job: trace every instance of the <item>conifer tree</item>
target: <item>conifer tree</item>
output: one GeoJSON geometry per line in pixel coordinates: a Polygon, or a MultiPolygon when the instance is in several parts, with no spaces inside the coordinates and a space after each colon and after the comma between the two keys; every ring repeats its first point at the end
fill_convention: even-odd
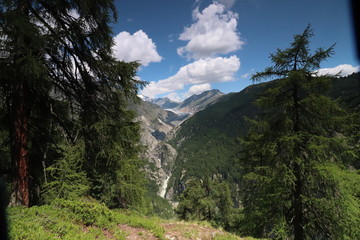
{"type": "Polygon", "coordinates": [[[81,162],[83,153],[82,143],[78,143],[77,145],[73,146],[64,146],[63,149],[65,150],[64,157],[60,159],[46,169],[48,176],[47,180],[44,185],[43,189],[43,198],[45,203],[51,203],[54,199],[59,198],[70,200],[73,200],[86,195],[89,189],[89,185],[88,180],[86,177],[86,173],[82,171],[81,167],[83,163],[81,162]]]}
{"type": "Polygon", "coordinates": [[[232,212],[234,209],[229,186],[227,182],[218,182],[207,177],[204,180],[193,178],[186,183],[186,187],[183,193],[181,194],[179,204],[176,211],[180,218],[186,220],[196,220],[207,221],[215,225],[223,227],[228,230],[229,230],[232,223],[232,212]]]}
{"type": "Polygon", "coordinates": [[[343,188],[340,179],[333,176],[335,171],[340,175],[348,173],[358,175],[350,170],[347,164],[354,155],[348,143],[349,139],[343,134],[351,124],[345,111],[341,109],[335,101],[325,96],[332,79],[328,76],[319,76],[316,71],[320,67],[320,63],[330,57],[333,53],[334,45],[326,49],[320,48],[313,53],[309,50],[310,38],[314,35],[309,24],[302,34],[295,35],[290,47],[270,55],[273,66],[253,75],[251,80],[256,81],[272,77],[277,77],[281,79],[268,83],[266,93],[255,102],[265,113],[256,120],[250,120],[251,127],[246,138],[242,139],[242,150],[241,161],[244,173],[243,182],[243,193],[244,215],[246,220],[245,231],[259,237],[269,237],[277,239],[293,239],[297,240],[312,239],[344,239],[353,237],[347,230],[352,228],[359,219],[359,211],[350,213],[358,204],[355,193],[343,188]]]}
{"type": "MultiPolygon", "coordinates": [[[[109,111],[108,106],[123,107],[121,103],[124,99],[136,97],[138,88],[143,86],[142,82],[135,79],[135,75],[138,64],[117,61],[112,55],[111,49],[113,44],[110,22],[116,19],[117,15],[113,0],[50,1],[46,0],[6,0],[0,2],[0,51],[1,85],[6,101],[6,105],[10,119],[9,133],[11,141],[11,155],[14,173],[13,204],[30,206],[30,194],[29,190],[30,174],[29,152],[31,131],[35,131],[36,122],[31,118],[33,110],[39,106],[43,105],[47,106],[52,118],[63,128],[62,117],[60,113],[49,110],[52,102],[60,100],[68,102],[75,115],[80,116],[82,133],[87,150],[97,136],[89,131],[96,122],[104,116],[110,116],[114,111],[109,111]]],[[[95,152],[90,151],[89,164],[94,167],[94,157],[100,149],[94,147],[95,152]]],[[[73,135],[67,130],[68,139],[73,140],[77,136],[78,131],[73,135]]]]}

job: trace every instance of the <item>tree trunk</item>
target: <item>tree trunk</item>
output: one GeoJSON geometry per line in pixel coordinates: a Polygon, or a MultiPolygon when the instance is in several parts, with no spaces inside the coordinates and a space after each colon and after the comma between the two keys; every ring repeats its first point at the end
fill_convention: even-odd
{"type": "MultiPolygon", "coordinates": [[[[30,177],[29,166],[28,137],[29,101],[28,96],[29,92],[26,79],[32,76],[25,76],[23,69],[30,66],[24,66],[24,57],[28,54],[27,50],[30,49],[29,44],[29,39],[27,35],[19,31],[15,40],[15,51],[13,68],[14,67],[14,73],[10,96],[10,110],[9,108],[10,120],[11,152],[14,178],[13,185],[13,190],[9,205],[21,205],[30,206],[29,190],[29,181],[30,177]]],[[[29,12],[30,1],[28,0],[17,1],[18,6],[17,7],[18,13],[23,16],[28,16],[29,12]]]]}
{"type": "Polygon", "coordinates": [[[302,191],[303,185],[302,187],[301,171],[300,167],[298,163],[295,163],[294,170],[294,174],[296,178],[295,184],[294,199],[293,207],[294,211],[293,228],[294,226],[294,240],[304,240],[303,218],[303,216],[302,195],[302,191]]]}
{"type": "Polygon", "coordinates": [[[14,173],[15,177],[14,184],[14,190],[10,204],[13,205],[22,205],[29,206],[29,165],[28,142],[28,113],[26,105],[27,104],[26,100],[27,90],[25,81],[21,80],[14,89],[15,90],[12,97],[12,110],[11,115],[12,123],[11,129],[12,141],[11,145],[12,155],[12,161],[14,165],[14,173]]]}

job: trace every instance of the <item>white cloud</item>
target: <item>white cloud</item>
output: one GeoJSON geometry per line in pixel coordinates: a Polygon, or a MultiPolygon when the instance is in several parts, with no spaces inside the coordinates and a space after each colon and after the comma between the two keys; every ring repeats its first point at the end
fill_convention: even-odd
{"type": "Polygon", "coordinates": [[[241,76],[241,77],[246,79],[247,78],[250,76],[250,73],[246,73],[242,75],[241,76]]]}
{"type": "Polygon", "coordinates": [[[360,66],[353,66],[349,64],[341,64],[343,65],[339,65],[333,68],[323,68],[318,70],[317,73],[319,75],[334,75],[339,74],[339,76],[346,76],[351,74],[355,72],[359,72],[360,70],[360,66]]]}
{"type": "Polygon", "coordinates": [[[215,82],[226,82],[235,80],[234,74],[239,70],[240,66],[240,59],[236,56],[232,56],[228,58],[221,57],[202,59],[198,60],[180,68],[178,72],[174,75],[166,79],[155,82],[150,82],[150,84],[143,89],[142,94],[149,97],[154,97],[159,94],[170,93],[179,90],[183,89],[187,85],[197,85],[215,82]]]}
{"type": "Polygon", "coordinates": [[[134,61],[139,61],[143,66],[147,66],[152,62],[160,62],[163,58],[157,53],[156,46],[153,41],[149,38],[147,34],[141,30],[139,30],[132,35],[125,31],[118,34],[114,39],[115,44],[113,48],[114,53],[115,57],[119,59],[127,62],[134,61]]]}
{"type": "Polygon", "coordinates": [[[185,99],[184,95],[176,92],[173,92],[168,94],[164,97],[166,97],[173,101],[177,102],[181,102],[185,99]]]}
{"type": "Polygon", "coordinates": [[[226,10],[224,5],[217,2],[215,2],[200,12],[197,7],[193,12],[193,18],[195,22],[190,26],[184,29],[184,31],[179,38],[180,40],[189,41],[186,46],[177,49],[179,55],[184,57],[197,59],[215,56],[219,54],[226,54],[240,49],[244,43],[240,38],[240,34],[236,31],[238,14],[226,10]]]}
{"type": "Polygon", "coordinates": [[[211,85],[207,83],[203,83],[205,84],[193,85],[193,86],[189,88],[189,90],[186,94],[186,96],[190,97],[191,96],[195,94],[200,94],[205,91],[207,91],[211,89],[211,85]]]}

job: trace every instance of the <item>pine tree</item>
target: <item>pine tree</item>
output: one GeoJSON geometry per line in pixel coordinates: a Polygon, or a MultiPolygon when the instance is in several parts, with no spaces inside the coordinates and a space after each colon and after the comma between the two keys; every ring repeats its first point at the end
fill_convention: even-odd
{"type": "Polygon", "coordinates": [[[63,154],[64,156],[57,161],[45,170],[48,176],[47,180],[44,185],[44,189],[43,198],[45,203],[51,203],[54,199],[59,198],[70,200],[73,200],[86,195],[89,189],[89,182],[84,171],[82,171],[82,166],[84,163],[83,158],[83,154],[84,148],[82,143],[79,143],[73,146],[65,146],[61,149],[65,150],[63,154]]]}
{"type": "Polygon", "coordinates": [[[193,178],[186,183],[186,188],[180,197],[180,201],[176,211],[180,218],[186,220],[195,220],[208,221],[214,225],[223,227],[229,230],[232,224],[233,204],[231,197],[229,186],[227,182],[218,182],[205,176],[204,180],[193,178]]]}
{"type": "MultiPolygon", "coordinates": [[[[108,105],[122,106],[120,102],[127,98],[135,98],[139,87],[144,83],[135,79],[135,74],[138,64],[117,61],[112,55],[111,50],[113,43],[111,29],[109,25],[110,21],[116,20],[116,10],[112,0],[49,1],[45,0],[5,0],[0,3],[0,49],[1,86],[6,100],[6,104],[10,118],[9,134],[11,141],[11,155],[14,173],[13,204],[30,206],[30,194],[29,189],[30,175],[30,137],[36,123],[31,117],[34,109],[43,104],[50,107],[52,102],[60,100],[67,101],[76,116],[81,116],[84,141],[86,146],[90,146],[97,136],[88,131],[104,115],[109,116],[114,111],[108,111],[108,105]]],[[[53,111],[50,116],[64,129],[61,113],[53,111]]],[[[95,152],[90,152],[89,162],[93,167],[94,157],[100,149],[95,147],[95,152]]],[[[71,135],[71,131],[67,131],[68,138],[73,141],[78,134],[71,135]]]]}
{"type": "Polygon", "coordinates": [[[349,138],[343,134],[351,124],[346,112],[333,100],[325,96],[332,79],[328,76],[318,76],[316,70],[320,68],[320,63],[332,55],[334,46],[326,49],[319,48],[312,55],[309,48],[310,38],[313,34],[310,24],[302,34],[295,35],[290,47],[284,50],[279,49],[270,57],[274,65],[252,76],[252,81],[258,81],[271,77],[278,77],[282,79],[268,83],[266,93],[255,102],[265,113],[257,120],[250,120],[251,126],[247,137],[242,140],[242,152],[241,161],[244,173],[243,182],[244,186],[243,193],[244,214],[246,219],[245,231],[254,235],[279,239],[293,239],[297,240],[312,239],[345,239],[347,235],[347,229],[355,222],[350,221],[344,224],[350,217],[348,211],[359,203],[344,199],[350,195],[342,194],[341,183],[333,177],[334,171],[343,174],[347,173],[349,159],[354,157],[353,152],[349,145],[349,138]]]}

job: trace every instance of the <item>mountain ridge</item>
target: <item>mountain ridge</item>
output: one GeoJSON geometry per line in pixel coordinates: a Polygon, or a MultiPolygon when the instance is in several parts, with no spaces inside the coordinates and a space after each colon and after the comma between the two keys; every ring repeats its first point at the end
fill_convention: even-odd
{"type": "Polygon", "coordinates": [[[192,114],[197,112],[216,102],[218,100],[226,94],[217,89],[205,91],[199,94],[194,94],[187,98],[181,102],[176,102],[166,97],[162,98],[152,99],[145,99],[145,100],[153,103],[166,110],[170,110],[176,113],[188,113],[192,114]]]}

